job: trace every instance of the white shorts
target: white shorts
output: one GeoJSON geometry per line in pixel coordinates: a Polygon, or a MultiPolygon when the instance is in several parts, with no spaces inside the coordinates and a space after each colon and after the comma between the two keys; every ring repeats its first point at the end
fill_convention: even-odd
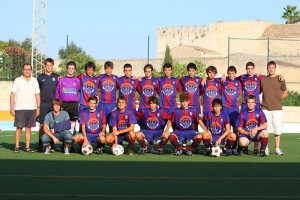
{"type": "Polygon", "coordinates": [[[263,110],[264,113],[267,119],[268,128],[268,132],[270,133],[274,133],[276,135],[281,135],[282,133],[282,121],[283,111],[281,110],[267,111],[269,110],[263,110]]]}

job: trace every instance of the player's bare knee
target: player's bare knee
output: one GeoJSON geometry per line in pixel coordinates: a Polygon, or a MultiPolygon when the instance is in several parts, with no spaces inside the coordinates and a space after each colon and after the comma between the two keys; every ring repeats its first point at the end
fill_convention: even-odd
{"type": "Polygon", "coordinates": [[[236,141],[237,137],[235,133],[230,132],[227,137],[227,141],[228,140],[236,141]]]}
{"type": "Polygon", "coordinates": [[[79,140],[80,142],[81,138],[81,134],[78,134],[73,137],[74,142],[78,143],[79,140]]]}
{"type": "Polygon", "coordinates": [[[267,130],[263,130],[263,132],[262,130],[259,136],[264,138],[269,137],[269,134],[267,130]]]}
{"type": "Polygon", "coordinates": [[[208,132],[204,132],[202,136],[203,139],[210,139],[211,138],[211,134],[208,132]]]}
{"type": "Polygon", "coordinates": [[[110,145],[114,143],[114,138],[112,134],[110,134],[106,137],[105,142],[110,145]]]}
{"type": "Polygon", "coordinates": [[[137,132],[136,135],[136,139],[138,140],[142,140],[144,138],[144,134],[141,132],[137,132]]]}
{"type": "Polygon", "coordinates": [[[246,138],[240,138],[239,141],[239,145],[243,147],[245,147],[249,145],[249,140],[246,138]]]}

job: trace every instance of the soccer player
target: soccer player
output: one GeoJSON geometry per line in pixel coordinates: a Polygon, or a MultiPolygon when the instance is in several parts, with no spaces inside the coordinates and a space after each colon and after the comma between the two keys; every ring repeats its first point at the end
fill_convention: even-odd
{"type": "Polygon", "coordinates": [[[130,155],[134,155],[133,148],[135,140],[135,136],[134,127],[136,123],[136,119],[132,110],[126,109],[127,105],[127,99],[123,96],[122,96],[118,98],[117,103],[117,109],[112,112],[111,115],[109,124],[112,128],[112,132],[106,136],[106,143],[110,146],[112,147],[113,145],[120,144],[124,141],[128,141],[128,154],[130,155]]]}
{"type": "Polygon", "coordinates": [[[168,124],[165,130],[167,134],[172,124],[173,126],[173,133],[169,135],[169,139],[171,144],[176,148],[175,151],[175,155],[178,156],[182,155],[182,148],[179,144],[179,142],[183,142],[185,140],[191,141],[192,143],[187,149],[187,154],[188,156],[192,156],[192,150],[197,148],[199,144],[200,144],[202,140],[202,137],[199,133],[198,135],[195,129],[194,131],[194,125],[197,121],[203,129],[205,127],[203,123],[200,119],[199,113],[197,112],[195,108],[192,108],[188,106],[190,102],[190,98],[188,93],[184,92],[180,94],[180,98],[181,106],[180,108],[176,108],[173,114],[172,119],[168,121],[168,124]]]}
{"type": "MultiPolygon", "coordinates": [[[[171,114],[166,113],[161,109],[158,108],[159,102],[158,103],[158,98],[154,96],[151,96],[148,101],[148,105],[150,105],[150,108],[147,108],[135,113],[136,119],[140,119],[144,122],[145,126],[145,127],[138,132],[136,134],[136,138],[141,147],[139,151],[140,154],[144,154],[148,149],[145,143],[146,142],[150,142],[148,141],[154,140],[158,142],[158,152],[159,154],[163,154],[163,148],[167,142],[169,133],[165,133],[162,127],[166,124],[167,119],[171,118],[171,114]]],[[[150,151],[148,152],[155,153],[155,151],[150,151]]]]}
{"type": "MultiPolygon", "coordinates": [[[[257,101],[256,103],[256,98],[254,95],[250,95],[246,97],[246,100],[247,108],[241,111],[239,116],[238,125],[238,130],[240,134],[239,139],[238,155],[243,155],[243,151],[242,151],[244,147],[248,147],[252,140],[253,141],[261,141],[260,155],[263,157],[267,156],[265,150],[268,144],[269,139],[269,135],[267,130],[267,121],[265,115],[261,109],[256,107],[257,101]]],[[[254,154],[257,155],[259,154],[258,147],[259,146],[254,144],[254,154]]]]}
{"type": "MultiPolygon", "coordinates": [[[[226,113],[227,113],[229,117],[230,123],[233,129],[233,133],[235,133],[237,137],[238,136],[238,132],[236,123],[238,119],[239,113],[239,97],[241,93],[242,89],[242,86],[240,80],[236,76],[237,71],[235,67],[234,66],[230,66],[227,70],[227,75],[228,75],[222,84],[222,102],[223,106],[222,110],[226,113]]],[[[232,149],[232,153],[236,155],[236,143],[235,143],[232,149]]]]}
{"type": "Polygon", "coordinates": [[[170,114],[174,112],[174,111],[177,107],[177,101],[176,99],[177,91],[182,92],[182,88],[180,83],[179,80],[174,77],[172,77],[172,65],[169,63],[165,63],[163,66],[164,76],[159,78],[158,79],[157,93],[159,94],[160,98],[159,102],[160,104],[160,108],[164,109],[164,111],[170,114]]]}
{"type": "Polygon", "coordinates": [[[36,127],[36,117],[38,117],[40,113],[40,91],[38,83],[36,79],[32,75],[32,66],[29,64],[24,64],[22,70],[23,75],[15,79],[13,85],[10,97],[10,115],[15,116],[14,121],[14,126],[16,127],[15,138],[15,145],[14,152],[19,154],[19,145],[23,128],[25,127],[25,134],[26,144],[25,151],[29,153],[34,153],[35,151],[30,148],[31,131],[31,127],[36,127]]]}
{"type": "Polygon", "coordinates": [[[274,61],[270,61],[267,65],[268,75],[262,78],[261,83],[261,88],[263,93],[262,98],[262,108],[268,122],[268,130],[270,133],[272,127],[273,127],[275,142],[275,154],[279,155],[283,155],[283,151],[280,148],[280,137],[282,133],[282,100],[288,96],[286,84],[284,80],[279,81],[278,76],[275,74],[276,70],[276,64],[274,61]]]}
{"type": "Polygon", "coordinates": [[[52,110],[54,111],[50,111],[45,117],[43,129],[44,133],[41,138],[44,147],[46,147],[45,152],[45,154],[50,154],[52,146],[49,144],[53,141],[54,144],[58,144],[60,141],[64,141],[64,152],[66,155],[70,154],[69,149],[69,147],[72,141],[73,137],[72,133],[67,129],[60,131],[55,131],[55,124],[65,122],[69,122],[68,126],[70,126],[70,118],[67,112],[63,110],[61,110],[62,102],[59,100],[53,100],[52,103],[52,110]]]}
{"type": "Polygon", "coordinates": [[[82,112],[81,117],[82,115],[81,126],[82,134],[78,134],[74,136],[74,141],[78,143],[80,145],[85,146],[88,144],[93,144],[91,143],[97,144],[97,154],[101,154],[103,153],[103,149],[105,142],[106,119],[102,110],[97,109],[98,100],[96,96],[92,96],[88,98],[88,102],[89,106],[88,109],[86,109],[82,110],[82,112]]]}
{"type": "Polygon", "coordinates": [[[54,99],[57,85],[58,83],[58,79],[59,75],[53,72],[54,60],[51,58],[47,58],[44,63],[45,65],[45,72],[41,74],[37,77],[37,80],[39,84],[41,101],[40,110],[40,114],[37,120],[40,124],[39,135],[39,139],[38,150],[42,150],[43,145],[42,142],[41,137],[44,133],[43,127],[44,121],[46,114],[52,111],[52,100],[54,99]]]}
{"type": "Polygon", "coordinates": [[[127,64],[124,65],[123,69],[125,76],[120,77],[118,80],[118,82],[119,96],[123,96],[126,97],[127,101],[128,101],[127,108],[133,111],[134,113],[136,110],[136,96],[137,80],[132,77],[132,65],[127,63],[127,64]]]}
{"type": "MultiPolygon", "coordinates": [[[[67,76],[60,78],[57,86],[56,91],[55,98],[61,100],[62,102],[62,109],[69,113],[71,123],[71,127],[70,131],[74,136],[76,132],[75,128],[76,122],[78,119],[78,107],[80,87],[80,80],[75,76],[76,66],[75,62],[71,61],[69,61],[66,66],[67,72],[67,76]]],[[[75,151],[74,147],[72,142],[70,150],[71,152],[75,152],[75,151]]]]}
{"type": "Polygon", "coordinates": [[[104,65],[105,74],[100,74],[99,77],[99,83],[100,97],[99,104],[98,106],[101,111],[102,109],[106,118],[106,122],[109,123],[110,114],[116,107],[116,94],[118,83],[118,77],[112,74],[112,73],[114,66],[113,62],[109,61],[106,61],[104,65]]]}
{"type": "Polygon", "coordinates": [[[217,73],[217,68],[213,66],[209,66],[206,70],[207,77],[202,91],[203,111],[203,115],[204,117],[210,114],[211,111],[213,111],[212,102],[215,98],[220,99],[221,97],[220,92],[221,94],[221,79],[219,78],[215,78],[215,77],[217,73]]]}
{"type": "Polygon", "coordinates": [[[206,153],[204,154],[209,155],[211,154],[211,145],[217,146],[221,145],[225,145],[224,150],[224,152],[228,155],[230,155],[230,151],[237,138],[236,134],[230,132],[230,123],[228,114],[224,112],[222,112],[222,100],[218,99],[214,99],[212,102],[213,111],[204,117],[205,118],[205,122],[206,128],[204,129],[205,131],[203,134],[203,139],[206,153]]]}

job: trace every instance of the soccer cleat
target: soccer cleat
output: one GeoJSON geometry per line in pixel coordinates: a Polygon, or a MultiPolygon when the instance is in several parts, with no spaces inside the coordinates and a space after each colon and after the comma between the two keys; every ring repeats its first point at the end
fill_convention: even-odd
{"type": "Polygon", "coordinates": [[[249,147],[244,147],[243,152],[243,154],[248,154],[249,153],[248,148],[249,147]]]}
{"type": "Polygon", "coordinates": [[[227,156],[229,156],[233,155],[233,150],[231,149],[225,150],[224,148],[223,154],[227,156]]]}
{"type": "Polygon", "coordinates": [[[210,148],[206,148],[205,150],[205,154],[206,156],[210,156],[211,154],[211,149],[210,148]]]}
{"type": "Polygon", "coordinates": [[[70,154],[69,149],[70,148],[65,147],[64,149],[64,153],[65,155],[69,155],[70,154]]]}
{"type": "Polygon", "coordinates": [[[157,151],[159,155],[163,155],[164,153],[163,149],[158,149],[157,151]]]}
{"type": "Polygon", "coordinates": [[[259,155],[259,153],[258,149],[255,149],[254,151],[254,155],[259,155]]]}
{"type": "Polygon", "coordinates": [[[97,148],[96,153],[99,154],[103,154],[104,150],[104,148],[97,148]]]}
{"type": "Polygon", "coordinates": [[[43,150],[43,146],[37,146],[36,151],[38,152],[42,152],[43,150]]]}
{"type": "Polygon", "coordinates": [[[200,152],[201,151],[197,148],[193,149],[192,153],[195,154],[199,154],[200,152]]]}
{"type": "Polygon", "coordinates": [[[261,157],[267,157],[267,156],[265,152],[266,151],[261,151],[260,154],[261,157]]]}
{"type": "Polygon", "coordinates": [[[233,155],[237,156],[238,154],[237,149],[232,149],[232,155],[233,155]]]}
{"type": "Polygon", "coordinates": [[[266,147],[265,152],[266,155],[269,155],[269,151],[268,147],[266,147]]]}
{"type": "Polygon", "coordinates": [[[158,153],[158,151],[154,149],[153,145],[148,145],[147,151],[145,152],[149,153],[156,154],[158,153]]]}
{"type": "Polygon", "coordinates": [[[237,152],[237,156],[243,156],[243,151],[242,150],[238,150],[237,152]]]}
{"type": "Polygon", "coordinates": [[[68,153],[75,153],[75,148],[73,146],[70,148],[70,152],[68,153]]]}
{"type": "Polygon", "coordinates": [[[283,151],[281,149],[277,148],[275,150],[275,154],[278,155],[284,155],[283,151]]]}
{"type": "Polygon", "coordinates": [[[176,148],[175,153],[176,156],[181,156],[182,154],[182,148],[181,150],[177,150],[176,148]]]}
{"type": "Polygon", "coordinates": [[[138,150],[138,154],[143,155],[144,155],[147,150],[148,149],[143,149],[142,147],[138,150]]]}
{"type": "Polygon", "coordinates": [[[50,153],[55,153],[56,151],[55,147],[51,147],[50,151],[52,152],[50,153]]]}
{"type": "Polygon", "coordinates": [[[133,156],[134,154],[134,153],[132,148],[128,148],[128,154],[129,156],[133,156]]]}
{"type": "Polygon", "coordinates": [[[50,154],[51,150],[51,147],[47,147],[45,150],[44,154],[50,154]]]}
{"type": "Polygon", "coordinates": [[[193,155],[192,152],[193,151],[187,150],[186,155],[188,156],[192,156],[193,155]]]}

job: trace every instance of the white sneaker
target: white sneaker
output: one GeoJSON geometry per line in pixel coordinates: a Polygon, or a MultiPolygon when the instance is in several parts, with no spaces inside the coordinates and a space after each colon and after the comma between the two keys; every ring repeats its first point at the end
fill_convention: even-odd
{"type": "Polygon", "coordinates": [[[45,154],[50,154],[51,150],[51,147],[47,147],[44,153],[45,154]]]}
{"type": "Polygon", "coordinates": [[[267,146],[265,150],[265,155],[269,156],[267,155],[269,155],[269,150],[267,146]]]}
{"type": "Polygon", "coordinates": [[[284,154],[282,150],[280,148],[276,148],[275,150],[275,154],[278,155],[283,155],[284,154]]]}
{"type": "Polygon", "coordinates": [[[64,149],[64,153],[65,155],[69,155],[70,154],[69,150],[70,149],[65,147],[64,149]]]}

